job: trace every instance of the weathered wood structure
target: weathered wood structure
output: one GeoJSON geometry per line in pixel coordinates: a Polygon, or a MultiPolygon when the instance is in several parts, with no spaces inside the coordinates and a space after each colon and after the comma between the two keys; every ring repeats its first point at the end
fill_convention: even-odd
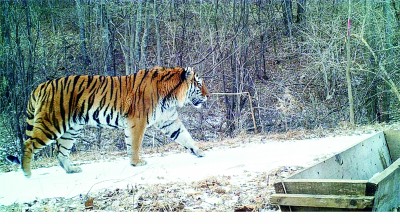
{"type": "Polygon", "coordinates": [[[278,182],[274,185],[276,193],[271,196],[271,203],[278,205],[282,211],[397,211],[400,205],[400,131],[388,130],[389,131],[380,132],[361,142],[307,169],[300,171],[289,177],[278,182]]]}

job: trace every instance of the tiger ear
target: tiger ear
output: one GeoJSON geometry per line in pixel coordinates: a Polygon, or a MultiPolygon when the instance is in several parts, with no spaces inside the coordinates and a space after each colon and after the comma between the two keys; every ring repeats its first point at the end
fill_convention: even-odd
{"type": "Polygon", "coordinates": [[[193,75],[194,77],[194,72],[192,67],[186,67],[184,70],[183,74],[182,72],[182,80],[188,80],[192,79],[193,75]]]}

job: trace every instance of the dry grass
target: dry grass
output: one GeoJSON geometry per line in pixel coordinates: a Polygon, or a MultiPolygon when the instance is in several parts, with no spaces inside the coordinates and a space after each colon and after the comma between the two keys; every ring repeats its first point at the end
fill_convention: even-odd
{"type": "Polygon", "coordinates": [[[49,211],[56,212],[73,211],[78,212],[101,211],[120,211],[157,212],[168,212],[219,211],[255,212],[266,211],[276,211],[278,208],[269,203],[270,196],[274,191],[273,184],[275,180],[286,177],[302,167],[281,167],[269,173],[249,173],[248,181],[239,182],[234,181],[234,177],[226,176],[213,176],[202,180],[189,183],[177,182],[165,184],[151,184],[129,185],[125,188],[106,189],[101,191],[78,196],[73,198],[50,198],[41,200],[37,200],[27,203],[15,203],[9,206],[0,206],[0,211],[25,212],[38,212],[49,211]]]}

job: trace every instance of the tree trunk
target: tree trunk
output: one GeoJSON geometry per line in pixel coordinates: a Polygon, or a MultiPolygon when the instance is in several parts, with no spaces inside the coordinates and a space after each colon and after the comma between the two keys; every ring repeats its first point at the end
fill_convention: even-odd
{"type": "Polygon", "coordinates": [[[52,0],[48,0],[48,5],[50,9],[50,10],[51,26],[53,34],[55,34],[56,30],[56,25],[54,15],[54,8],[53,4],[54,4],[52,0]]]}
{"type": "Polygon", "coordinates": [[[107,7],[104,1],[103,1],[101,5],[101,14],[100,12],[101,20],[102,33],[103,41],[102,40],[103,48],[102,50],[103,54],[103,69],[102,73],[104,74],[108,74],[110,70],[109,65],[111,60],[110,53],[110,40],[109,33],[110,35],[109,28],[108,15],[107,11],[107,7]]]}
{"type": "MultiPolygon", "coordinates": [[[[384,57],[381,59],[380,66],[384,66],[384,69],[390,73],[394,69],[390,66],[394,63],[388,63],[392,60],[395,61],[399,58],[394,58],[393,43],[392,43],[395,24],[393,13],[391,9],[391,0],[386,0],[383,7],[383,11],[385,20],[385,48],[387,49],[384,53],[384,57]]],[[[390,120],[389,112],[391,103],[390,98],[391,97],[389,93],[385,91],[384,93],[384,97],[382,97],[382,107],[383,111],[385,111],[382,115],[382,122],[389,122],[390,120]]],[[[391,80],[390,74],[386,73],[385,79],[391,80]]],[[[390,88],[396,88],[395,84],[390,88]]],[[[393,95],[396,93],[392,91],[393,95]]],[[[388,85],[391,86],[391,84],[388,85]]]]}
{"type": "Polygon", "coordinates": [[[131,17],[129,20],[129,25],[130,23],[129,30],[129,38],[130,36],[129,43],[129,62],[130,68],[129,74],[131,74],[135,73],[136,69],[135,47],[136,39],[136,31],[137,17],[135,16],[131,16],[131,17]]]}
{"type": "Polygon", "coordinates": [[[138,0],[137,5],[138,3],[137,9],[136,20],[135,35],[134,54],[134,71],[136,71],[143,68],[140,68],[141,52],[140,42],[141,40],[140,35],[142,31],[142,9],[143,11],[142,2],[144,0],[138,0]]]}
{"type": "MultiPolygon", "coordinates": [[[[382,122],[382,114],[379,109],[379,86],[382,86],[382,81],[376,77],[379,70],[377,66],[377,62],[372,54],[367,60],[366,64],[370,65],[371,73],[367,73],[366,84],[370,87],[367,87],[367,97],[365,102],[367,113],[367,118],[370,123],[378,122],[382,122]]],[[[374,37],[376,34],[374,28],[373,15],[370,14],[374,12],[373,10],[372,1],[366,1],[365,12],[364,25],[366,32],[365,34],[367,39],[370,40],[370,45],[376,46],[374,37]]]]}
{"type": "MultiPolygon", "coordinates": [[[[25,89],[26,92],[29,93],[30,86],[33,82],[33,70],[34,50],[34,46],[32,34],[32,20],[31,16],[30,7],[28,4],[27,0],[23,0],[23,5],[25,9],[26,23],[26,28],[28,43],[28,54],[26,58],[27,62],[27,66],[25,74],[24,74],[26,78],[25,81],[25,86],[29,89],[25,89]]],[[[26,96],[25,93],[24,96],[26,96]]]]}
{"type": "Polygon", "coordinates": [[[155,29],[156,47],[157,65],[161,66],[162,64],[161,56],[162,52],[161,53],[162,48],[161,43],[161,39],[159,27],[158,14],[159,13],[158,9],[157,0],[154,0],[153,4],[153,17],[155,29]]]}
{"type": "Polygon", "coordinates": [[[299,23],[304,23],[305,21],[306,2],[306,0],[297,0],[297,13],[296,22],[299,23]]]}
{"type": "Polygon", "coordinates": [[[348,23],[347,30],[346,49],[347,61],[346,72],[346,76],[347,88],[349,104],[349,114],[350,124],[353,125],[355,124],[354,105],[354,102],[352,90],[351,75],[350,76],[351,62],[351,58],[350,39],[351,19],[351,0],[349,0],[348,5],[348,23]]]}
{"type": "Polygon", "coordinates": [[[398,28],[399,26],[400,28],[400,6],[399,8],[397,4],[396,6],[396,1],[394,0],[392,0],[392,5],[394,12],[398,28]]]}
{"type": "MultiPolygon", "coordinates": [[[[11,111],[16,111],[12,114],[15,115],[11,118],[12,128],[18,139],[22,151],[23,145],[24,140],[23,129],[19,121],[20,121],[23,109],[21,105],[24,100],[25,93],[27,90],[27,77],[26,65],[21,44],[20,28],[20,24],[18,22],[14,23],[15,27],[15,45],[16,43],[15,62],[16,65],[13,69],[12,74],[12,78],[11,82],[16,91],[12,91],[11,95],[12,105],[11,111]],[[15,87],[19,87],[18,89],[15,87]]],[[[26,1],[22,3],[25,4],[25,7],[28,8],[27,2],[26,1]]]]}
{"type": "Polygon", "coordinates": [[[90,63],[90,61],[87,52],[86,41],[85,22],[84,14],[82,8],[80,1],[82,0],[75,0],[76,4],[76,10],[78,18],[79,32],[80,44],[81,54],[83,66],[84,73],[86,73],[88,66],[90,63]]]}
{"type": "Polygon", "coordinates": [[[282,10],[283,20],[285,28],[285,35],[291,37],[292,35],[292,20],[293,16],[292,11],[292,0],[282,0],[282,10]]]}
{"type": "Polygon", "coordinates": [[[148,41],[149,23],[149,15],[148,11],[149,7],[149,0],[148,1],[144,0],[145,1],[144,16],[144,23],[143,34],[141,42],[141,48],[140,53],[141,51],[140,62],[140,68],[146,68],[147,66],[147,49],[148,41]]]}
{"type": "MultiPolygon", "coordinates": [[[[187,21],[187,9],[184,5],[183,9],[183,14],[181,17],[182,21],[181,22],[181,29],[179,39],[181,41],[178,41],[179,44],[177,50],[177,65],[180,66],[184,66],[184,63],[186,63],[184,60],[185,56],[186,42],[186,35],[187,29],[186,31],[187,21]]],[[[183,0],[182,5],[183,3],[183,5],[187,4],[187,0],[183,0]]]]}

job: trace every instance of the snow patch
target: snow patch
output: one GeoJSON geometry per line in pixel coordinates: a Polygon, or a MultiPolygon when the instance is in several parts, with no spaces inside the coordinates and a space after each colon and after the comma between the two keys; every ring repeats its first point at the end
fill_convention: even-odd
{"type": "MultiPolygon", "coordinates": [[[[142,156],[149,164],[139,167],[131,167],[128,158],[122,158],[112,162],[96,161],[90,164],[81,165],[83,172],[75,174],[66,174],[60,166],[32,170],[32,177],[28,180],[21,172],[10,172],[0,174],[1,187],[0,194],[0,204],[9,205],[15,202],[23,203],[45,198],[60,197],[73,197],[104,189],[126,188],[133,185],[178,182],[184,182],[189,183],[213,176],[231,176],[231,182],[246,183],[251,177],[250,173],[261,172],[268,172],[282,166],[298,166],[307,167],[342,151],[373,135],[374,134],[363,134],[365,135],[352,136],[330,137],[317,139],[286,141],[279,141],[267,140],[263,143],[242,143],[234,148],[222,145],[206,152],[206,157],[198,158],[188,153],[170,154],[165,156],[147,155],[142,156]]],[[[221,203],[220,198],[209,198],[207,202],[211,204],[221,203]]]]}

